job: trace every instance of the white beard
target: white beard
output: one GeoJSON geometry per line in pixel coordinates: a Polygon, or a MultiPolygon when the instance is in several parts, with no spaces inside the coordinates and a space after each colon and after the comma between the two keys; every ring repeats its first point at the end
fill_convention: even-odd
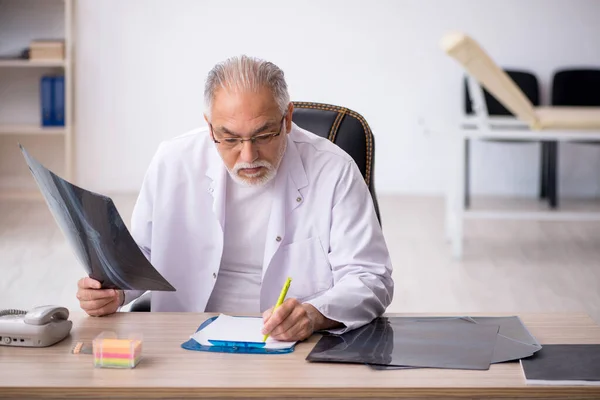
{"type": "Polygon", "coordinates": [[[231,178],[237,183],[249,187],[259,187],[264,185],[271,181],[276,175],[282,159],[285,153],[287,146],[287,136],[286,136],[278,154],[275,165],[274,165],[267,161],[261,160],[251,163],[246,163],[244,162],[238,163],[231,169],[227,168],[231,178]],[[241,176],[239,173],[241,169],[246,169],[257,168],[259,167],[264,167],[268,171],[259,177],[250,175],[241,176]]]}

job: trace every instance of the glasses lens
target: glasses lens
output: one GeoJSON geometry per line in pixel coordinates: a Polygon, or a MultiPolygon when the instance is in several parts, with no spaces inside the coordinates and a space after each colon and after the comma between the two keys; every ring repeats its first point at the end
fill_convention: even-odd
{"type": "Polygon", "coordinates": [[[221,145],[222,143],[223,147],[229,148],[233,148],[237,146],[240,142],[240,140],[236,138],[226,138],[221,140],[221,145]]]}
{"type": "Polygon", "coordinates": [[[257,136],[255,139],[255,143],[258,145],[263,145],[267,144],[272,140],[273,136],[274,135],[266,135],[262,136],[257,136]]]}

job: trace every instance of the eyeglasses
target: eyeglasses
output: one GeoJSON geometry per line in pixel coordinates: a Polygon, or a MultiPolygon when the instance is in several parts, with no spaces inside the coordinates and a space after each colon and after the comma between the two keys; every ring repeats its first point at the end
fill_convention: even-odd
{"type": "Polygon", "coordinates": [[[249,141],[254,145],[262,146],[270,143],[272,139],[280,135],[282,131],[283,127],[283,123],[285,119],[285,114],[281,120],[279,124],[280,128],[278,132],[268,133],[257,135],[247,139],[245,139],[238,137],[229,137],[223,138],[219,140],[215,139],[214,131],[212,126],[209,122],[209,125],[213,138],[214,143],[218,144],[222,147],[227,149],[231,149],[235,148],[239,145],[243,145],[243,142],[249,141]]]}

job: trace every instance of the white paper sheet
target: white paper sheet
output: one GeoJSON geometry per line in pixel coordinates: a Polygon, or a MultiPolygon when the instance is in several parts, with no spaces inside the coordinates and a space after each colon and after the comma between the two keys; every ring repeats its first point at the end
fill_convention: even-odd
{"type": "MultiPolygon", "coordinates": [[[[205,328],[190,337],[202,345],[209,346],[214,345],[208,340],[213,340],[235,342],[258,343],[263,343],[263,337],[261,330],[263,326],[263,322],[262,318],[248,317],[236,317],[220,314],[218,318],[211,323],[205,328]]],[[[288,342],[278,341],[269,337],[266,342],[264,348],[273,349],[287,349],[292,347],[297,342],[288,342]]]]}

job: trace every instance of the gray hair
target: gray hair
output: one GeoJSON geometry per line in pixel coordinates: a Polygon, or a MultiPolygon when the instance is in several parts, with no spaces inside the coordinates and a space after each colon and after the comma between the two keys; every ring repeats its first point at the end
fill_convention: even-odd
{"type": "Polygon", "coordinates": [[[273,63],[260,59],[243,55],[242,56],[230,58],[214,66],[209,73],[205,84],[204,95],[206,114],[209,118],[215,93],[219,88],[232,89],[235,91],[249,91],[254,92],[263,87],[268,88],[272,93],[282,115],[285,113],[290,102],[290,98],[283,71],[273,63]]]}

